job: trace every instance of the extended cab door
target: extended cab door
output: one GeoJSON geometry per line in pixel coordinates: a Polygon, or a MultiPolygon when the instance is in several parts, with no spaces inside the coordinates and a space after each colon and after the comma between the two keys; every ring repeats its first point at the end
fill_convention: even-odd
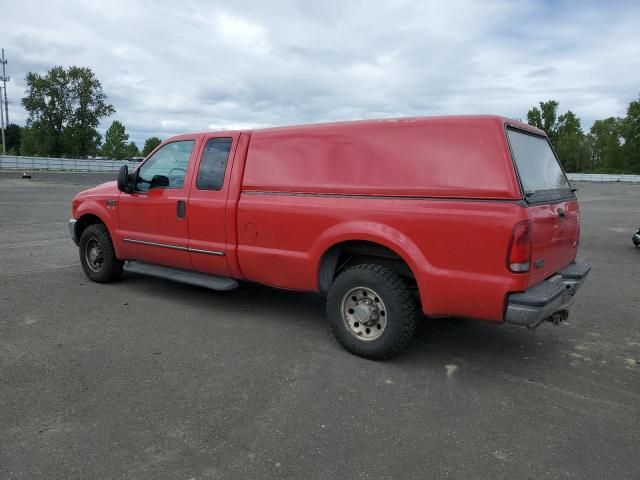
{"type": "Polygon", "coordinates": [[[189,252],[194,268],[200,272],[225,276],[230,274],[227,258],[227,244],[228,240],[227,223],[227,205],[232,163],[239,137],[238,133],[221,133],[206,136],[200,149],[201,153],[188,201],[187,214],[189,229],[189,252]]]}
{"type": "Polygon", "coordinates": [[[197,137],[186,136],[162,146],[138,168],[135,191],[131,194],[123,193],[119,196],[118,214],[123,254],[123,258],[139,260],[185,269],[192,269],[188,251],[188,226],[186,218],[186,204],[188,197],[188,188],[192,174],[195,157],[199,144],[197,137]]]}

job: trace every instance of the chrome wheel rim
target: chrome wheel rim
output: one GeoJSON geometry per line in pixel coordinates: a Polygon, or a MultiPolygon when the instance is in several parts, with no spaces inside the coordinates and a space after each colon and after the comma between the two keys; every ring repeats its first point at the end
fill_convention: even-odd
{"type": "Polygon", "coordinates": [[[351,289],[343,296],[341,304],[341,315],[346,329],[354,336],[360,340],[365,341],[373,341],[378,339],[384,333],[387,323],[387,319],[388,313],[385,305],[380,295],[368,287],[360,286],[351,289]]]}
{"type": "Polygon", "coordinates": [[[100,244],[97,239],[92,238],[86,243],[85,250],[85,260],[87,265],[90,270],[97,273],[101,270],[104,260],[104,253],[102,248],[100,244]]]}

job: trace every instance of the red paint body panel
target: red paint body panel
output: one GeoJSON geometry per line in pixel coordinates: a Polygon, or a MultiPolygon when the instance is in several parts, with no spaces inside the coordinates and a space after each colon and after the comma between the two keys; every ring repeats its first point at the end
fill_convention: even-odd
{"type": "Polygon", "coordinates": [[[477,116],[351,122],[239,132],[204,133],[175,137],[169,140],[196,139],[183,190],[159,190],[144,196],[120,194],[113,182],[79,194],[75,219],[88,212],[101,217],[111,232],[119,259],[139,259],[248,280],[287,289],[319,291],[319,268],[324,254],[334,245],[351,240],[371,241],[389,248],[405,260],[417,280],[424,312],[428,315],[467,317],[496,322],[503,322],[506,294],[523,290],[554,273],[575,259],[579,233],[579,211],[576,199],[540,205],[527,205],[522,192],[505,135],[506,125],[544,135],[533,127],[495,116],[477,116]],[[206,138],[230,137],[234,138],[221,191],[199,191],[195,186],[195,176],[206,138]],[[533,261],[544,259],[543,264],[528,273],[509,273],[506,259],[514,225],[524,220],[531,220],[533,261]],[[136,247],[121,241],[127,235],[153,242],[224,252],[225,256],[216,257],[157,247],[136,247]],[[175,219],[175,199],[188,200],[186,219],[175,219]],[[108,210],[105,201],[118,198],[117,208],[108,210]],[[565,219],[559,219],[559,208],[566,210],[565,219]]]}
{"type": "Polygon", "coordinates": [[[571,200],[550,204],[528,206],[528,214],[532,224],[532,258],[534,265],[537,259],[544,259],[544,266],[533,269],[530,276],[529,285],[533,285],[557,272],[576,258],[579,240],[579,230],[580,214],[577,200],[571,200]],[[562,208],[565,213],[565,217],[561,219],[558,212],[562,208]]]}
{"type": "MultiPolygon", "coordinates": [[[[107,227],[110,232],[117,232],[118,228],[117,207],[109,207],[107,202],[118,198],[119,192],[115,181],[110,181],[79,193],[74,199],[72,203],[72,214],[73,218],[79,219],[85,216],[94,216],[99,218],[107,227]],[[78,208],[73,208],[76,204],[78,208]]],[[[122,253],[121,242],[116,238],[114,242],[114,246],[117,256],[121,257],[122,253]]]]}
{"type": "Polygon", "coordinates": [[[239,243],[237,218],[238,212],[238,203],[242,188],[242,181],[244,173],[245,164],[250,138],[250,134],[246,133],[242,133],[239,138],[235,153],[233,164],[229,180],[226,214],[225,218],[228,243],[226,253],[228,267],[233,277],[240,279],[245,278],[240,268],[237,252],[239,243]]]}
{"type": "Polygon", "coordinates": [[[283,288],[318,290],[318,271],[322,255],[334,244],[350,240],[365,240],[378,243],[393,250],[405,259],[419,282],[423,310],[431,316],[452,315],[502,321],[505,292],[522,290],[526,283],[526,277],[506,273],[505,256],[513,224],[527,215],[525,209],[513,203],[434,200],[343,198],[305,196],[243,194],[239,206],[239,258],[242,271],[247,279],[283,288]],[[250,223],[256,225],[257,237],[253,240],[243,235],[243,226],[250,223]]]}
{"type": "Polygon", "coordinates": [[[186,248],[188,244],[188,226],[185,219],[176,218],[176,202],[186,198],[186,191],[169,189],[165,190],[157,189],[144,194],[135,193],[131,195],[121,194],[118,202],[119,222],[119,229],[117,234],[122,240],[120,250],[122,258],[141,260],[153,263],[159,263],[178,268],[193,269],[188,253],[184,251],[173,250],[170,255],[164,250],[154,246],[129,242],[125,239],[165,244],[186,248]]]}
{"type": "Polygon", "coordinates": [[[434,196],[439,197],[517,199],[521,197],[506,143],[502,120],[498,117],[444,117],[355,122],[266,130],[253,132],[244,179],[244,190],[404,196],[434,196]]]}

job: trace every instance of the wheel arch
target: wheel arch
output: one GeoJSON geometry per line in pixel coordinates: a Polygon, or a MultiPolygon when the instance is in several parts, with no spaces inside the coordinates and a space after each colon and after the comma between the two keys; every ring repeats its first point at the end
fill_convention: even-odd
{"type": "Polygon", "coordinates": [[[415,280],[415,274],[406,260],[398,253],[393,249],[381,243],[370,240],[361,240],[356,239],[341,241],[330,246],[323,254],[320,259],[320,263],[318,269],[318,284],[321,292],[326,292],[337,273],[350,266],[363,263],[369,263],[392,264],[401,262],[406,268],[405,276],[412,276],[415,280]]]}
{"type": "MultiPolygon", "coordinates": [[[[413,241],[401,232],[388,226],[369,222],[351,222],[338,225],[324,233],[317,241],[315,249],[317,261],[316,275],[318,290],[324,294],[341,268],[340,262],[345,253],[352,253],[373,263],[392,264],[397,267],[401,264],[406,265],[407,271],[399,272],[411,278],[415,281],[420,292],[421,299],[424,300],[423,289],[426,279],[433,268],[413,241]]],[[[357,263],[366,263],[361,260],[357,263]]],[[[347,263],[344,267],[351,265],[347,263]]]]}
{"type": "Polygon", "coordinates": [[[105,226],[111,238],[117,257],[121,259],[121,251],[122,245],[115,233],[116,234],[117,223],[113,213],[107,209],[95,208],[97,205],[86,205],[87,208],[82,208],[77,211],[75,216],[77,221],[75,227],[75,236],[79,243],[82,233],[88,226],[96,224],[101,224],[105,226]]]}
{"type": "Polygon", "coordinates": [[[93,213],[83,213],[77,220],[75,227],[75,237],[79,240],[81,236],[85,229],[91,225],[98,224],[103,224],[109,230],[108,224],[101,218],[97,215],[93,213]]]}

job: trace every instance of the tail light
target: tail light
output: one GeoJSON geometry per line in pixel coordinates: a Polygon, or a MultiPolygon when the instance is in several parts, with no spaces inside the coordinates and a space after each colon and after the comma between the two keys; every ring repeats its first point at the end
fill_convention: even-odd
{"type": "Polygon", "coordinates": [[[510,271],[516,273],[524,273],[530,271],[531,261],[531,222],[528,220],[517,223],[513,229],[507,257],[507,266],[510,271]]]}

